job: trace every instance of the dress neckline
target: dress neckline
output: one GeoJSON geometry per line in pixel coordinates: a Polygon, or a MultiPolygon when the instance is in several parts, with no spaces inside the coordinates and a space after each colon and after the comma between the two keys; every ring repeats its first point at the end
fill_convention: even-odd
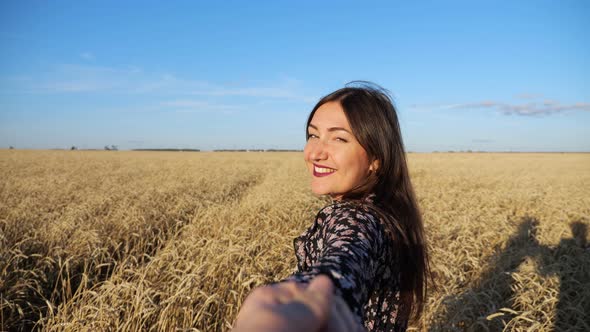
{"type": "Polygon", "coordinates": [[[358,200],[332,200],[332,203],[333,205],[346,203],[349,202],[356,202],[365,203],[374,204],[375,198],[376,198],[376,194],[375,193],[371,193],[358,200]]]}

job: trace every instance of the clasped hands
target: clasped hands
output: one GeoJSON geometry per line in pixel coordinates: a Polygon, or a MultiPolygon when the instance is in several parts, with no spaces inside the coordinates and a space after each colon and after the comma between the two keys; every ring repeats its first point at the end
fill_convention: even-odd
{"type": "Polygon", "coordinates": [[[232,332],[248,332],[252,331],[269,332],[296,332],[301,331],[306,332],[325,331],[332,332],[365,331],[365,329],[356,322],[353,315],[348,306],[341,297],[334,294],[334,286],[330,278],[324,275],[318,275],[308,285],[291,281],[264,286],[254,289],[245,300],[238,314],[232,332]]]}

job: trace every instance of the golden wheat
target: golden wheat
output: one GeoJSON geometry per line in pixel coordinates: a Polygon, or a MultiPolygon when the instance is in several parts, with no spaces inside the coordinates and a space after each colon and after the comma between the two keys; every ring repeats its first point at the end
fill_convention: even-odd
{"type": "MultiPolygon", "coordinates": [[[[287,276],[296,265],[291,240],[308,227],[318,209],[329,201],[311,195],[301,153],[209,153],[70,151],[4,151],[0,151],[0,329],[7,330],[77,331],[81,330],[228,331],[246,295],[255,286],[287,276]]],[[[437,287],[429,293],[426,310],[421,320],[413,323],[409,330],[430,331],[590,331],[587,314],[590,310],[590,253],[587,230],[590,220],[590,154],[409,154],[410,171],[425,221],[437,287]]]]}

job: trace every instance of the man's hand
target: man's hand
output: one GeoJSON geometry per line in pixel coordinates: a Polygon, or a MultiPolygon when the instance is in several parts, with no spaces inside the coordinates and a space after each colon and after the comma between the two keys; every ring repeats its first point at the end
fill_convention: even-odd
{"type": "Polygon", "coordinates": [[[357,331],[359,326],[355,321],[346,303],[339,297],[333,294],[334,287],[330,278],[323,275],[319,275],[311,281],[309,285],[293,282],[285,282],[257,288],[251,292],[244,302],[236,320],[233,332],[247,332],[252,331],[271,332],[295,332],[302,331],[306,332],[323,331],[357,331]]]}

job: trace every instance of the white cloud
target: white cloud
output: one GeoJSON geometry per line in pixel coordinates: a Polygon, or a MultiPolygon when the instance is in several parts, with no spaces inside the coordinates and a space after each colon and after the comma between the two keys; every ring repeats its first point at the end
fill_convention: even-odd
{"type": "Polygon", "coordinates": [[[570,111],[590,111],[590,103],[581,102],[570,104],[563,104],[554,100],[547,102],[531,102],[524,104],[512,104],[499,102],[487,101],[477,103],[455,104],[447,109],[466,109],[491,108],[499,111],[504,114],[509,115],[513,114],[526,116],[547,115],[570,111]]]}
{"type": "Polygon", "coordinates": [[[582,102],[563,104],[557,100],[545,99],[546,100],[532,101],[521,104],[509,103],[487,100],[479,102],[464,103],[446,104],[412,105],[409,107],[420,110],[433,110],[438,109],[442,110],[463,109],[490,109],[495,110],[503,114],[508,115],[535,116],[548,115],[573,111],[590,111],[590,103],[582,102]]]}
{"type": "Polygon", "coordinates": [[[65,93],[88,92],[111,92],[124,93],[129,92],[129,88],[137,84],[142,81],[141,71],[134,67],[129,67],[119,68],[99,66],[71,64],[61,64],[52,68],[49,72],[37,73],[38,77],[28,86],[29,93],[65,93]]]}
{"type": "MultiPolygon", "coordinates": [[[[204,96],[216,98],[236,96],[262,99],[312,102],[317,100],[301,94],[300,89],[301,84],[297,80],[283,78],[275,82],[251,83],[245,82],[240,85],[235,83],[227,84],[220,84],[202,80],[190,79],[184,79],[169,73],[150,73],[136,66],[118,67],[109,67],[92,65],[70,64],[60,64],[45,72],[36,73],[32,80],[17,85],[13,85],[11,90],[29,93],[77,93],[82,92],[93,93],[142,94],[180,96],[204,96]]],[[[80,56],[90,59],[93,55],[89,53],[84,53],[80,56]]]]}

